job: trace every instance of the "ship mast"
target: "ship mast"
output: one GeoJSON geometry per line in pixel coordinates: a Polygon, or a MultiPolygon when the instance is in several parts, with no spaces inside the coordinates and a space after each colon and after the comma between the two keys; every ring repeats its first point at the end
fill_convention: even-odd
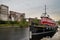
{"type": "Polygon", "coordinates": [[[46,9],[46,4],[45,7],[45,16],[47,14],[46,9]]]}
{"type": "Polygon", "coordinates": [[[41,19],[43,17],[47,17],[48,19],[49,16],[46,11],[46,4],[45,6],[45,10],[44,8],[45,12],[45,13],[42,14],[41,19]]]}
{"type": "Polygon", "coordinates": [[[47,14],[46,9],[46,4],[45,7],[45,11],[44,16],[45,18],[47,14]]]}
{"type": "Polygon", "coordinates": [[[45,17],[49,17],[49,16],[46,11],[46,4],[45,6],[45,11],[44,15],[45,17]]]}

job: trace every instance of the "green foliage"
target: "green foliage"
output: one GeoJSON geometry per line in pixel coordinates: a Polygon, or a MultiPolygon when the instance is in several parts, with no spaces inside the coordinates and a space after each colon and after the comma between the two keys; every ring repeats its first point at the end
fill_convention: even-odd
{"type": "MultiPolygon", "coordinates": [[[[22,21],[1,21],[0,19],[0,25],[3,26],[3,25],[10,26],[15,26],[24,27],[28,27],[29,25],[29,23],[24,19],[20,20],[22,21]]],[[[32,21],[34,24],[34,25],[38,25],[36,26],[40,25],[40,22],[39,24],[40,20],[36,18],[32,21]]]]}
{"type": "Polygon", "coordinates": [[[60,20],[56,22],[59,24],[60,26],[60,20]]]}
{"type": "Polygon", "coordinates": [[[28,27],[29,23],[24,19],[20,20],[22,21],[0,21],[0,26],[4,26],[2,25],[9,26],[15,26],[24,27],[28,27]]]}
{"type": "Polygon", "coordinates": [[[8,24],[8,21],[4,21],[0,20],[0,24],[8,24]]]}
{"type": "Polygon", "coordinates": [[[28,22],[24,19],[22,20],[21,20],[19,24],[21,28],[22,27],[28,27],[28,22]]]}
{"type": "Polygon", "coordinates": [[[33,21],[33,22],[35,25],[39,25],[39,20],[35,18],[33,21]]]}
{"type": "Polygon", "coordinates": [[[9,21],[10,24],[19,24],[19,22],[17,21],[9,21]]]}
{"type": "Polygon", "coordinates": [[[0,24],[18,24],[18,22],[16,21],[1,21],[0,19],[0,24]]]}

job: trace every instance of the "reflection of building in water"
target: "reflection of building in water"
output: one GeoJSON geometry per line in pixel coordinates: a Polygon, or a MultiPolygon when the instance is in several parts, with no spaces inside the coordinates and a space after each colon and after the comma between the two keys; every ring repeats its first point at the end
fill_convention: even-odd
{"type": "Polygon", "coordinates": [[[10,11],[10,17],[9,15],[10,20],[14,21],[18,21],[22,20],[25,16],[25,13],[20,13],[12,11],[10,11]]]}
{"type": "Polygon", "coordinates": [[[8,19],[9,7],[5,5],[1,4],[0,7],[0,20],[2,20],[7,21],[8,19]]]}

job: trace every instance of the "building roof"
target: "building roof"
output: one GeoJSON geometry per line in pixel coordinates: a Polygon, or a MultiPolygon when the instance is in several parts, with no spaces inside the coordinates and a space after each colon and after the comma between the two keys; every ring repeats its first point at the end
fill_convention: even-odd
{"type": "Polygon", "coordinates": [[[3,6],[8,8],[8,6],[7,5],[1,4],[0,6],[3,6]]]}

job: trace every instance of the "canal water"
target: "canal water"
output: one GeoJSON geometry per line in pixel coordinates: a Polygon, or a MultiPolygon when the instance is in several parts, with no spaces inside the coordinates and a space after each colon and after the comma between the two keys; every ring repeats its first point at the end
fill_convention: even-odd
{"type": "Polygon", "coordinates": [[[60,40],[60,28],[58,28],[58,32],[56,32],[54,36],[51,38],[47,38],[47,37],[40,40],[60,40]]]}
{"type": "Polygon", "coordinates": [[[29,40],[29,28],[0,28],[0,40],[29,40]]]}

